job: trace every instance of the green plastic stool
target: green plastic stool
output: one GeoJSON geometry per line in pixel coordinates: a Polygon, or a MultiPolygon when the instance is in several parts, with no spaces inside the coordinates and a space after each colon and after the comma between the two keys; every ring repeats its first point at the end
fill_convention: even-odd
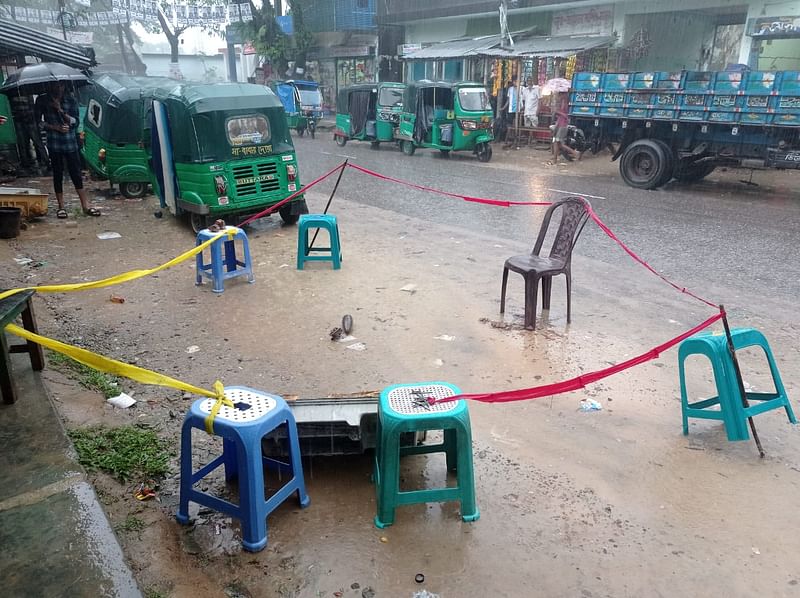
{"type": "Polygon", "coordinates": [[[298,232],[297,269],[303,271],[305,262],[317,262],[324,261],[331,262],[334,270],[341,269],[342,256],[337,219],[335,215],[327,214],[302,214],[299,219],[298,232]],[[311,229],[324,229],[328,231],[330,242],[330,247],[309,247],[308,235],[311,229]]]}
{"type": "Polygon", "coordinates": [[[678,354],[683,427],[683,434],[688,435],[688,421],[689,417],[723,421],[729,441],[749,440],[748,418],[773,409],[784,408],[790,423],[797,424],[796,420],[768,342],[762,333],[754,329],[738,328],[731,331],[735,349],[739,350],[751,346],[759,346],[764,350],[773,380],[776,392],[772,393],[745,392],[746,398],[752,403],[748,409],[743,407],[733,362],[729,353],[726,336],[722,334],[704,333],[690,337],[681,343],[678,354]],[[695,354],[705,355],[711,362],[718,395],[714,397],[692,403],[688,402],[684,366],[686,358],[695,354]],[[712,409],[718,405],[719,409],[712,409]]]}
{"type": "Polygon", "coordinates": [[[460,501],[462,519],[467,522],[476,521],[480,515],[475,501],[471,430],[469,415],[466,402],[462,400],[431,405],[427,403],[426,397],[442,398],[460,394],[460,390],[451,384],[440,382],[393,385],[383,390],[380,397],[374,473],[377,501],[377,514],[374,520],[376,527],[381,528],[394,524],[396,506],[431,502],[460,501]],[[412,454],[426,454],[445,451],[448,471],[457,471],[457,486],[444,488],[401,491],[399,487],[400,469],[400,456],[412,454]],[[444,430],[444,443],[436,445],[401,446],[401,434],[428,430],[444,430]]]}

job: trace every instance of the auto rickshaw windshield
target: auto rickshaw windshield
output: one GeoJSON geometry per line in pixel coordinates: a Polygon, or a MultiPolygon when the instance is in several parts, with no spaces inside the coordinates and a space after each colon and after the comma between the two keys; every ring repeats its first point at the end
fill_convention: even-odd
{"type": "Polygon", "coordinates": [[[255,145],[269,142],[271,138],[269,123],[263,115],[257,114],[236,116],[227,119],[226,128],[228,140],[231,146],[242,146],[255,145]]]}
{"type": "Polygon", "coordinates": [[[378,101],[378,104],[383,107],[402,107],[403,103],[403,97],[404,89],[395,87],[385,87],[380,89],[378,101]]]}
{"type": "Polygon", "coordinates": [[[318,88],[310,89],[312,88],[305,88],[298,85],[297,88],[300,96],[301,104],[304,106],[320,106],[322,103],[322,94],[318,88]]]}
{"type": "Polygon", "coordinates": [[[463,110],[475,112],[482,112],[490,109],[489,97],[485,89],[481,87],[468,87],[459,89],[459,101],[463,110]]]}

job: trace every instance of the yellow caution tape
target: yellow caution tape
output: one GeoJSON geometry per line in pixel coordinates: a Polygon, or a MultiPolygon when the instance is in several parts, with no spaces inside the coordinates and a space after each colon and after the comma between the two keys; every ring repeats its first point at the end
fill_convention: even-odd
{"type": "Polygon", "coordinates": [[[25,290],[33,290],[46,293],[68,292],[103,288],[138,279],[169,268],[195,256],[226,234],[231,240],[236,233],[235,227],[231,227],[204,242],[165,263],[153,268],[144,270],[133,270],[100,280],[81,283],[54,285],[45,285],[33,287],[27,287],[8,290],[0,293],[0,300],[20,291],[25,290]]]}
{"type": "Polygon", "coordinates": [[[213,434],[213,422],[219,410],[223,404],[233,407],[233,402],[225,397],[223,384],[219,381],[214,382],[213,391],[201,388],[156,372],[112,359],[78,347],[36,334],[13,324],[8,324],[5,329],[13,334],[67,356],[93,369],[120,376],[145,384],[169,387],[199,395],[217,399],[205,423],[205,427],[208,434],[213,434]]]}

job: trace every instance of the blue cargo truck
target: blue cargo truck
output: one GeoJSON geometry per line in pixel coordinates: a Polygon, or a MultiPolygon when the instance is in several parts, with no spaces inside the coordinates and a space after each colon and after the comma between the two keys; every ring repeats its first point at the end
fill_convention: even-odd
{"type": "Polygon", "coordinates": [[[702,179],[719,166],[790,169],[800,169],[800,71],[772,71],[716,72],[683,71],[679,72],[575,73],[570,96],[570,113],[574,123],[584,131],[588,141],[595,150],[617,144],[612,160],[619,160],[620,174],[627,184],[635,188],[652,189],[663,185],[673,178],[689,182],[702,179]]]}

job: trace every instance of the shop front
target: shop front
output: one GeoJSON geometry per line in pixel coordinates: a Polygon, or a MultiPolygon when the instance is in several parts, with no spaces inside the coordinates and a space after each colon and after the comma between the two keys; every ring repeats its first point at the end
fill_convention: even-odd
{"type": "Polygon", "coordinates": [[[800,15],[768,17],[749,19],[747,25],[747,34],[752,40],[747,65],[756,70],[800,70],[800,15]]]}
{"type": "Polygon", "coordinates": [[[338,90],[350,85],[376,81],[376,69],[375,50],[374,46],[365,45],[363,46],[334,46],[315,49],[311,55],[315,60],[317,72],[326,112],[334,111],[335,101],[338,90]]]}

